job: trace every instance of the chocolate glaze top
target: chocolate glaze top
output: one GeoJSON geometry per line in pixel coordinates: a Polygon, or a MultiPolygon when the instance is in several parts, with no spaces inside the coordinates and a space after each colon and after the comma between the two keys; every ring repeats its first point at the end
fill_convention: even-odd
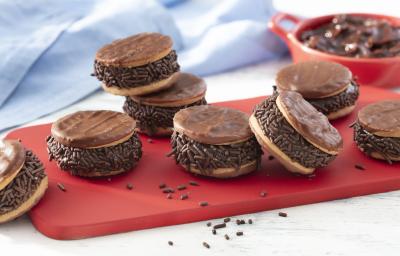
{"type": "Polygon", "coordinates": [[[8,177],[12,175],[17,171],[18,171],[25,161],[25,150],[23,146],[19,141],[15,140],[0,140],[0,182],[1,182],[8,177]]]}
{"type": "Polygon", "coordinates": [[[358,121],[362,126],[363,128],[372,133],[381,132],[392,133],[390,132],[396,133],[400,132],[400,100],[387,100],[374,103],[369,105],[365,107],[358,112],[358,121]]]}
{"type": "Polygon", "coordinates": [[[118,112],[105,110],[100,110],[98,111],[79,111],[68,115],[54,122],[51,129],[52,136],[60,143],[64,145],[79,148],[87,148],[104,146],[118,141],[125,138],[134,132],[135,125],[135,121],[126,114],[118,112]]]}
{"type": "Polygon", "coordinates": [[[203,79],[191,74],[187,73],[179,73],[173,85],[167,89],[154,93],[141,96],[130,96],[134,101],[139,102],[146,104],[160,104],[171,103],[192,98],[196,98],[205,94],[206,90],[206,85],[203,79]]]}
{"type": "Polygon", "coordinates": [[[321,149],[326,149],[327,153],[334,152],[338,152],[343,146],[343,141],[341,136],[337,130],[329,122],[326,116],[317,110],[298,93],[293,91],[283,91],[279,93],[278,99],[285,112],[284,115],[289,118],[288,122],[307,140],[314,145],[319,147],[321,149]]]}
{"type": "MultiPolygon", "coordinates": [[[[106,65],[119,66],[128,66],[133,63],[136,65],[144,65],[152,62],[154,57],[165,52],[167,55],[172,48],[172,41],[170,37],[157,33],[142,33],[122,39],[116,40],[111,43],[104,46],[96,52],[96,60],[106,65]]],[[[161,58],[165,56],[158,56],[161,58]]]]}
{"type": "Polygon", "coordinates": [[[209,105],[204,105],[200,106],[195,106],[180,110],[180,111],[175,114],[173,122],[175,131],[182,133],[192,139],[201,143],[210,144],[230,144],[246,140],[253,136],[248,123],[249,119],[248,115],[240,111],[228,108],[209,105]]]}
{"type": "Polygon", "coordinates": [[[348,68],[338,63],[322,61],[308,61],[306,62],[302,62],[290,65],[280,70],[276,77],[276,82],[279,90],[286,90],[297,91],[305,98],[309,99],[326,97],[341,91],[350,84],[352,78],[352,74],[348,68]]]}

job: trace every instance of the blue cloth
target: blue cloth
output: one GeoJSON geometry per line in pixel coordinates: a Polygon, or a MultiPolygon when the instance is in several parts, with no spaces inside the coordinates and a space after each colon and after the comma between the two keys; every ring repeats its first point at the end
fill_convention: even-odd
{"type": "Polygon", "coordinates": [[[150,0],[131,0],[127,1],[103,0],[88,0],[84,1],[72,0],[55,1],[51,0],[34,0],[30,1],[16,0],[0,1],[0,130],[22,124],[72,104],[100,88],[98,81],[89,75],[93,72],[93,61],[96,50],[105,44],[119,38],[146,31],[163,33],[172,37],[174,41],[174,48],[178,51],[179,61],[183,71],[190,72],[200,75],[206,75],[281,56],[286,50],[285,46],[267,30],[266,24],[273,12],[271,1],[255,0],[248,1],[234,0],[214,1],[150,0]]]}

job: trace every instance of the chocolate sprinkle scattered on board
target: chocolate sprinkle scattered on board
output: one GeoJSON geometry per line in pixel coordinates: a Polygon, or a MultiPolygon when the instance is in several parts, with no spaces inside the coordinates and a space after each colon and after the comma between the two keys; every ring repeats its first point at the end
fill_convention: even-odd
{"type": "Polygon", "coordinates": [[[159,186],[160,189],[162,189],[166,188],[166,184],[165,183],[161,183],[159,186]]]}
{"type": "Polygon", "coordinates": [[[287,213],[283,212],[279,212],[278,215],[281,217],[287,217],[288,216],[287,213]]]}
{"type": "Polygon", "coordinates": [[[167,187],[163,189],[162,192],[165,193],[173,193],[176,191],[174,189],[167,187]]]}
{"type": "Polygon", "coordinates": [[[230,240],[230,238],[226,233],[224,236],[226,240],[230,240]]]}
{"type": "Polygon", "coordinates": [[[189,184],[193,186],[199,186],[199,184],[195,181],[189,181],[189,184]]]}
{"type": "Polygon", "coordinates": [[[294,161],[299,163],[306,168],[318,168],[327,166],[331,161],[335,159],[336,155],[331,155],[322,151],[310,143],[291,126],[277,107],[276,100],[279,94],[275,91],[273,95],[256,106],[254,114],[264,134],[283,152],[294,161]]]}
{"type": "Polygon", "coordinates": [[[127,171],[132,169],[139,161],[142,155],[142,145],[138,136],[135,132],[129,139],[119,144],[113,146],[107,147],[85,149],[66,146],[58,142],[54,137],[50,136],[47,137],[47,147],[50,161],[54,159],[61,170],[68,171],[72,174],[75,175],[89,174],[95,172],[103,173],[106,175],[113,171],[122,169],[127,171]]]}
{"type": "Polygon", "coordinates": [[[260,197],[266,197],[267,196],[267,192],[263,191],[260,192],[260,197]]]}
{"type": "Polygon", "coordinates": [[[208,202],[204,201],[203,201],[198,204],[202,207],[208,206],[208,202]]]}
{"type": "Polygon", "coordinates": [[[112,86],[120,88],[132,88],[147,85],[170,77],[171,75],[180,70],[180,66],[177,62],[177,55],[174,49],[169,54],[159,60],[152,62],[148,64],[136,67],[117,67],[105,65],[97,61],[94,62],[94,73],[98,80],[103,82],[106,86],[110,87],[112,86]]]}
{"type": "Polygon", "coordinates": [[[177,190],[185,190],[187,187],[184,185],[179,185],[178,187],[177,185],[177,190]]]}
{"type": "Polygon", "coordinates": [[[203,246],[207,248],[208,249],[210,249],[210,245],[208,243],[204,242],[203,241],[203,246]]]}
{"type": "Polygon", "coordinates": [[[39,186],[42,181],[46,176],[43,165],[37,156],[33,154],[31,150],[26,150],[25,162],[23,166],[15,178],[4,188],[0,192],[0,215],[2,215],[12,211],[19,207],[26,201],[30,198],[39,186]]]}
{"type": "Polygon", "coordinates": [[[239,236],[243,236],[244,233],[241,231],[239,231],[235,233],[237,234],[235,235],[239,236]]]}
{"type": "Polygon", "coordinates": [[[363,151],[366,155],[371,156],[371,154],[375,152],[380,154],[389,164],[393,164],[391,159],[400,158],[400,138],[390,137],[381,137],[373,134],[367,131],[363,128],[361,126],[357,121],[353,126],[354,132],[354,140],[359,148],[363,151]]]}
{"type": "Polygon", "coordinates": [[[181,200],[185,200],[188,199],[188,195],[186,194],[182,194],[180,197],[181,200]]]}
{"type": "Polygon", "coordinates": [[[128,190],[132,190],[133,189],[133,185],[130,183],[129,182],[126,186],[128,190]]]}
{"type": "Polygon", "coordinates": [[[212,234],[214,235],[218,234],[217,233],[215,229],[212,229],[212,234]]]}
{"type": "Polygon", "coordinates": [[[168,244],[171,246],[173,246],[173,242],[172,241],[168,241],[168,244]]]}
{"type": "Polygon", "coordinates": [[[208,226],[206,227],[209,227],[213,224],[210,222],[209,221],[206,225],[208,226]]]}
{"type": "Polygon", "coordinates": [[[355,164],[355,168],[361,170],[365,170],[365,167],[363,165],[359,164],[355,164]]]}
{"type": "Polygon", "coordinates": [[[65,186],[61,183],[59,183],[61,182],[57,183],[57,186],[61,191],[66,192],[66,190],[65,186]]]}
{"type": "Polygon", "coordinates": [[[271,160],[269,161],[274,160],[274,156],[270,155],[269,157],[268,155],[268,159],[271,160]]]}
{"type": "Polygon", "coordinates": [[[255,160],[259,163],[261,158],[262,151],[260,146],[254,136],[243,142],[227,145],[213,145],[200,143],[189,138],[185,135],[177,132],[174,132],[171,139],[172,152],[168,155],[174,155],[177,164],[185,165],[189,170],[193,167],[205,174],[211,174],[214,169],[221,168],[234,168],[239,169],[241,165],[246,164],[255,160]]]}
{"type": "Polygon", "coordinates": [[[331,113],[336,112],[346,107],[353,106],[356,102],[359,96],[359,88],[358,84],[352,81],[351,85],[344,91],[338,94],[333,96],[320,99],[307,99],[307,101],[313,105],[317,110],[321,112],[325,115],[327,115],[331,113]]]}
{"type": "Polygon", "coordinates": [[[133,100],[127,96],[123,108],[124,112],[130,116],[136,121],[136,125],[141,131],[145,131],[150,136],[154,135],[159,127],[166,128],[173,128],[173,117],[179,110],[193,106],[202,105],[206,105],[207,103],[205,99],[203,98],[200,100],[193,103],[177,107],[163,107],[141,104],[133,100]]]}
{"type": "Polygon", "coordinates": [[[253,224],[253,220],[251,219],[249,219],[248,222],[248,224],[253,224]]]}

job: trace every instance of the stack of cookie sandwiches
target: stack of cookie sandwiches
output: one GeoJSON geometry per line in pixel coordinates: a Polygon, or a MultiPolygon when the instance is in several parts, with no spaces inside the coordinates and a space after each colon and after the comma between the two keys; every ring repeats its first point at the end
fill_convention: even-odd
{"type": "Polygon", "coordinates": [[[361,109],[358,113],[358,117],[356,121],[352,126],[354,129],[354,139],[359,149],[367,155],[374,158],[385,160],[389,163],[396,161],[400,161],[400,100],[387,100],[371,104],[361,109]]]}
{"type": "Polygon", "coordinates": [[[250,126],[260,144],[265,149],[282,163],[289,171],[302,174],[309,174],[313,173],[315,169],[327,166],[337,155],[343,146],[342,138],[339,133],[329,122],[326,116],[317,110],[298,93],[294,91],[274,91],[274,94],[256,106],[254,112],[250,118],[250,126]]]}
{"type": "Polygon", "coordinates": [[[50,161],[55,160],[61,170],[67,171],[74,175],[86,177],[98,177],[109,176],[119,174],[130,170],[136,166],[142,155],[142,145],[135,131],[135,121],[127,115],[123,113],[103,110],[104,111],[81,111],[67,115],[53,123],[51,130],[51,134],[47,138],[47,147],[50,161]]]}
{"type": "Polygon", "coordinates": [[[207,104],[205,99],[206,85],[202,79],[193,75],[179,72],[180,68],[176,53],[172,48],[173,43],[170,37],[156,33],[142,33],[124,39],[118,40],[106,45],[97,52],[94,66],[95,70],[94,74],[102,83],[104,90],[113,94],[127,96],[122,109],[137,122],[137,131],[152,136],[170,136],[172,132],[172,120],[175,113],[181,109],[191,106],[207,104]]]}
{"type": "Polygon", "coordinates": [[[354,110],[359,94],[359,86],[353,78],[350,70],[346,67],[338,63],[321,61],[307,61],[289,65],[278,72],[276,78],[276,83],[279,91],[287,90],[291,91],[295,91],[299,93],[319,111],[326,115],[331,120],[336,119],[348,115],[354,110]]]}
{"type": "Polygon", "coordinates": [[[20,141],[16,140],[0,140],[0,223],[6,222],[14,219],[28,211],[42,198],[48,186],[48,179],[42,163],[32,151],[24,148],[20,141]]]}
{"type": "Polygon", "coordinates": [[[260,162],[262,151],[254,135],[251,131],[248,122],[249,116],[246,114],[237,110],[215,106],[207,105],[203,106],[194,106],[181,110],[175,114],[173,121],[174,128],[174,132],[171,139],[172,150],[169,155],[174,156],[176,163],[181,165],[188,171],[195,174],[219,178],[230,178],[246,174],[256,170],[260,162]]]}

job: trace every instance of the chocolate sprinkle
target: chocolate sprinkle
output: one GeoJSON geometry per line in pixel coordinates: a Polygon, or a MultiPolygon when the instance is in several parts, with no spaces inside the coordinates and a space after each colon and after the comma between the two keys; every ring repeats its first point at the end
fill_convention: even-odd
{"type": "Polygon", "coordinates": [[[182,184],[182,185],[177,186],[177,190],[185,190],[187,187],[186,186],[182,184]]]}
{"type": "Polygon", "coordinates": [[[210,245],[208,243],[204,242],[203,241],[203,246],[207,248],[208,249],[210,249],[210,245]]]}
{"type": "Polygon", "coordinates": [[[173,193],[176,191],[174,189],[167,187],[163,189],[162,192],[165,193],[173,193]]]}
{"type": "Polygon", "coordinates": [[[172,194],[170,193],[167,194],[167,199],[172,199],[172,194]]]}
{"type": "Polygon", "coordinates": [[[367,131],[357,122],[353,125],[354,133],[354,140],[359,148],[363,151],[366,155],[371,156],[371,154],[375,152],[379,154],[390,164],[391,164],[394,158],[400,158],[400,138],[390,137],[383,137],[375,135],[367,131]]]}
{"type": "Polygon", "coordinates": [[[172,241],[168,241],[168,244],[171,246],[173,246],[173,242],[172,241]]]}
{"type": "Polygon", "coordinates": [[[287,217],[287,213],[281,212],[280,212],[277,214],[281,217],[287,217]]]}
{"type": "Polygon", "coordinates": [[[113,171],[122,169],[127,171],[132,169],[140,159],[142,155],[142,145],[136,133],[134,133],[131,138],[119,144],[113,146],[96,148],[85,149],[66,146],[58,142],[54,137],[50,136],[46,138],[50,162],[54,158],[61,170],[68,171],[74,175],[89,174],[95,172],[99,172],[107,175],[113,171]]]}
{"type": "Polygon", "coordinates": [[[165,183],[161,183],[159,186],[160,189],[166,188],[166,184],[165,183]]]}
{"type": "Polygon", "coordinates": [[[182,194],[180,197],[181,200],[185,200],[188,199],[188,195],[186,194],[182,194]]]}
{"type": "Polygon", "coordinates": [[[0,215],[6,214],[18,208],[32,196],[43,180],[46,176],[43,165],[37,156],[33,154],[33,152],[29,150],[26,150],[25,162],[23,166],[19,172],[13,180],[4,188],[0,192],[0,215]]]}
{"type": "Polygon", "coordinates": [[[299,163],[306,168],[315,168],[327,166],[336,156],[324,152],[310,143],[289,124],[276,105],[276,100],[278,96],[278,92],[274,92],[274,94],[256,106],[254,114],[264,134],[283,152],[294,161],[299,163]]]}
{"type": "Polygon", "coordinates": [[[267,193],[268,192],[263,191],[261,192],[260,193],[260,197],[266,197],[267,193]]]}
{"type": "Polygon", "coordinates": [[[188,107],[202,105],[207,105],[205,98],[203,98],[193,103],[177,107],[164,107],[154,106],[142,104],[133,100],[129,97],[127,97],[123,106],[123,111],[136,120],[136,125],[141,131],[145,131],[149,136],[154,135],[159,127],[164,128],[173,128],[173,118],[176,113],[180,110],[188,107]]]}
{"type": "Polygon", "coordinates": [[[361,170],[365,170],[365,167],[363,165],[359,164],[355,164],[355,168],[361,170]]]}
{"type": "Polygon", "coordinates": [[[212,234],[214,235],[218,234],[217,233],[215,229],[212,229],[212,234]]]}
{"type": "Polygon", "coordinates": [[[226,233],[224,236],[226,240],[230,240],[230,238],[226,233]]]}
{"type": "Polygon", "coordinates": [[[133,185],[130,183],[129,182],[126,186],[128,190],[132,190],[133,189],[133,185]]]}
{"type": "Polygon", "coordinates": [[[244,233],[241,231],[239,231],[235,233],[237,234],[235,235],[239,236],[243,236],[244,233]]]}
{"type": "Polygon", "coordinates": [[[307,99],[308,102],[314,106],[317,110],[321,112],[325,115],[336,112],[346,107],[353,106],[356,102],[359,96],[359,85],[353,81],[347,89],[340,93],[336,95],[329,97],[318,99],[307,99]]]}
{"type": "Polygon", "coordinates": [[[66,192],[66,189],[63,183],[57,183],[57,186],[61,191],[66,192]]]}
{"type": "Polygon", "coordinates": [[[174,155],[177,164],[180,164],[187,167],[188,170],[193,167],[199,170],[205,174],[211,174],[214,169],[221,168],[234,168],[239,169],[241,165],[246,164],[255,160],[259,163],[260,161],[262,152],[260,146],[254,136],[243,142],[227,145],[213,145],[200,143],[191,139],[185,135],[177,132],[174,132],[171,138],[172,153],[171,151],[169,155],[174,155]]]}
{"type": "Polygon", "coordinates": [[[177,56],[175,50],[172,50],[169,54],[157,61],[144,65],[136,67],[120,67],[108,66],[101,63],[95,60],[94,65],[94,73],[97,78],[101,81],[108,87],[114,86],[120,88],[131,88],[138,87],[146,85],[165,79],[169,78],[174,73],[179,71],[180,67],[177,61],[177,56]]]}
{"type": "Polygon", "coordinates": [[[206,225],[209,227],[212,225],[211,221],[210,223],[209,221],[206,225]]]}
{"type": "Polygon", "coordinates": [[[199,184],[195,181],[189,181],[189,184],[193,186],[199,186],[199,184]]]}
{"type": "Polygon", "coordinates": [[[253,220],[251,219],[249,219],[248,222],[248,224],[253,224],[253,220]]]}
{"type": "Polygon", "coordinates": [[[226,227],[226,223],[222,223],[220,224],[214,225],[213,229],[217,229],[224,228],[226,227]]]}
{"type": "Polygon", "coordinates": [[[231,220],[231,218],[228,217],[223,220],[225,223],[232,221],[231,220]]]}
{"type": "Polygon", "coordinates": [[[204,201],[203,201],[198,204],[202,207],[208,206],[208,202],[204,201]]]}

